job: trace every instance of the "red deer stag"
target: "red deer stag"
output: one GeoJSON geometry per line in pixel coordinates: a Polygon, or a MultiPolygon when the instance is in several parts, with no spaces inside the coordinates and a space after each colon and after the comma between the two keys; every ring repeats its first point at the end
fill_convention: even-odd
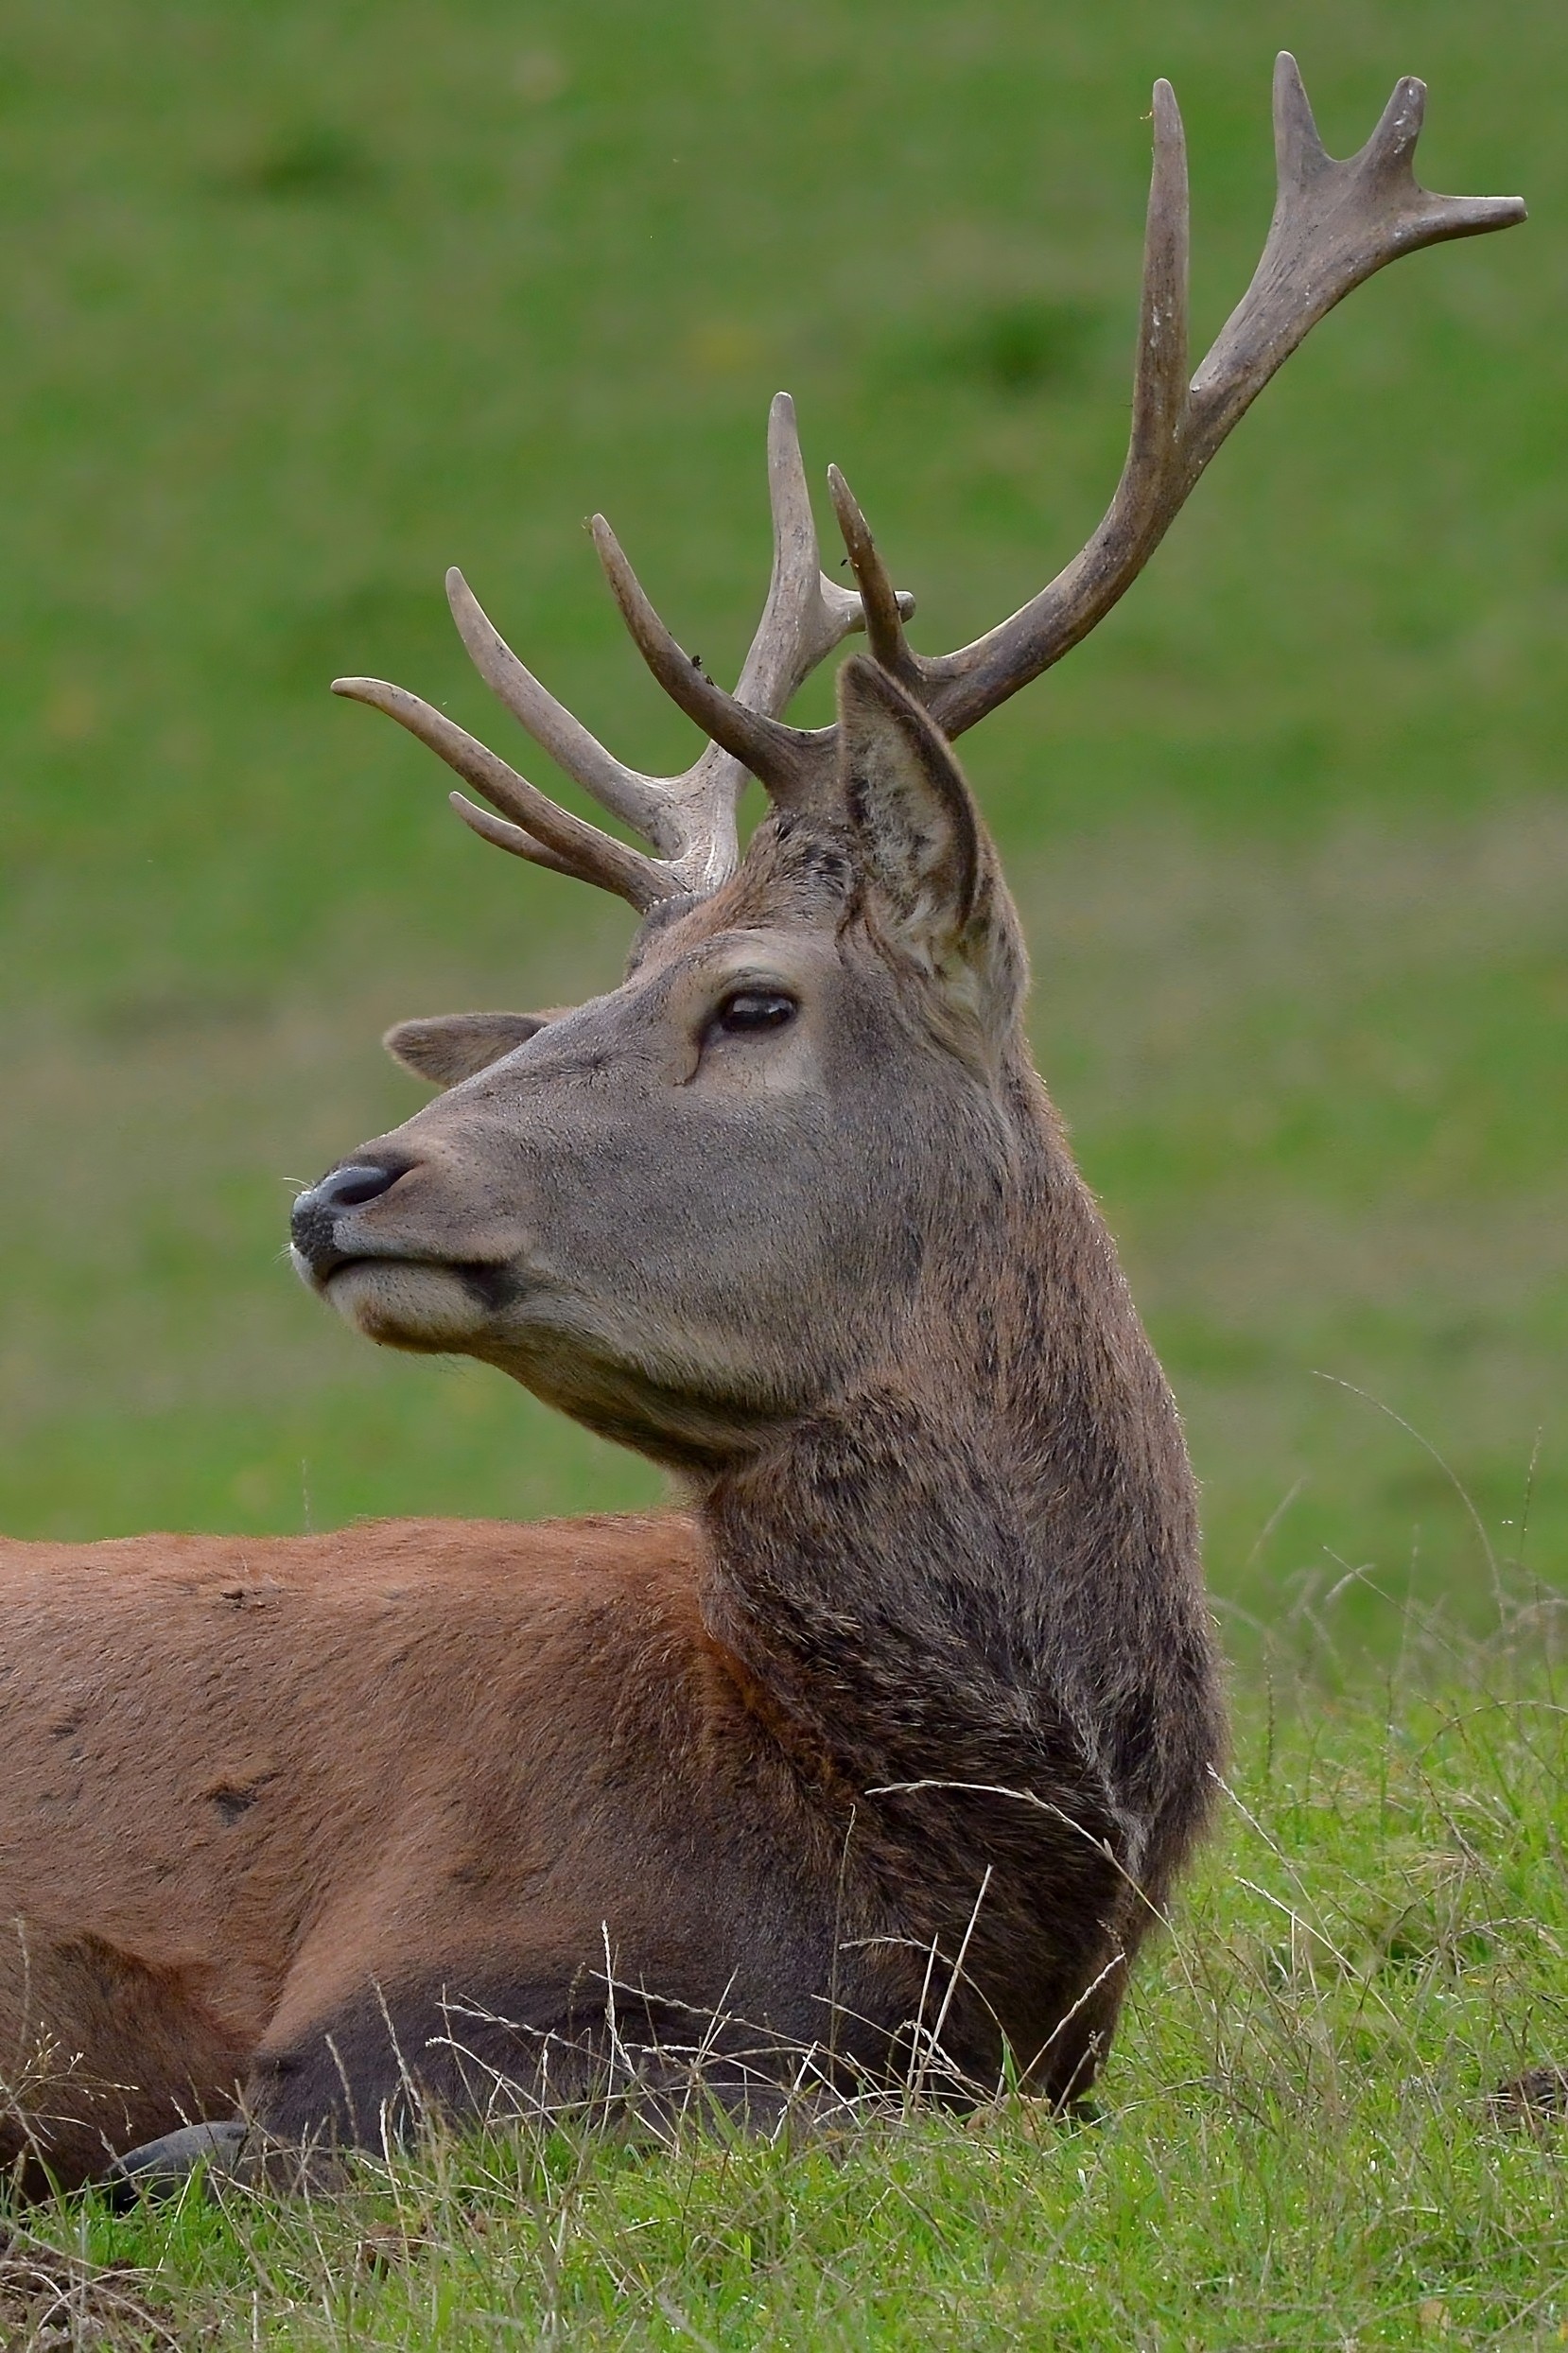
{"type": "Polygon", "coordinates": [[[1316,319],[1395,256],[1522,218],[1517,200],[1432,197],[1411,176],[1423,86],[1405,78],[1361,152],[1331,160],[1288,57],[1275,79],[1279,202],[1251,288],[1189,381],[1186,163],[1175,96],[1159,83],[1129,456],[1107,514],[1080,556],[1015,615],[955,654],[923,658],[847,485],[829,477],[858,594],[822,577],[789,402],[775,402],[768,448],[776,553],[764,616],[735,695],[721,691],[663,627],[602,519],[598,550],[637,648],[710,744],[685,776],[656,779],[620,764],[532,679],[453,573],[455,620],[482,676],[542,748],[649,845],[636,849],[566,812],[439,712],[393,685],[340,681],[430,744],[499,814],[453,799],[487,841],[622,896],[642,918],[623,984],[573,1012],[409,1021],[391,1051],[447,1092],[329,1171],[294,1207],[295,1262],[312,1287],[375,1341],[479,1357],[684,1481],[685,1510],[542,1525],[402,1523],[280,1542],[174,1538],[3,1547],[7,1769],[0,1802],[0,2063],[18,2078],[0,2150],[29,2179],[79,2184],[115,2153],[166,2169],[255,2128],[283,2141],[377,2142],[421,2104],[462,2116],[497,2094],[522,2110],[604,2095],[655,2118],[693,2093],[745,2117],[894,2087],[962,2099],[1016,2074],[1055,2102],[1085,2091],[1111,2037],[1131,1961],[1204,1821],[1224,1728],[1190,1475],[1176,1409],[1026,1047],[1024,944],[992,847],[948,745],[1088,633],[1137,575],[1223,439],[1316,319]],[[870,645],[840,671],[836,725],[808,733],[783,717],[806,674],[862,624],[870,645]],[[735,805],[752,776],[772,809],[741,857],[735,805]]]}

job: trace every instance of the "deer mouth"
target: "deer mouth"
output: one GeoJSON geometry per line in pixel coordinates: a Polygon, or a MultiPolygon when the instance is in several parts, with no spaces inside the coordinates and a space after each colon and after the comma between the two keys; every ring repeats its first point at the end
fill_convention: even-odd
{"type": "Polygon", "coordinates": [[[297,1251],[292,1254],[306,1284],[364,1335],[382,1344],[419,1351],[443,1351],[460,1347],[492,1326],[517,1299],[523,1288],[514,1271],[503,1265],[365,1254],[341,1254],[325,1264],[304,1262],[297,1251]]]}

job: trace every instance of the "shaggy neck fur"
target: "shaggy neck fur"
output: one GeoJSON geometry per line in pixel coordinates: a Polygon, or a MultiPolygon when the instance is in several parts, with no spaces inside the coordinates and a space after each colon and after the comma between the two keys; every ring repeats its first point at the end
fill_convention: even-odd
{"type": "Polygon", "coordinates": [[[916,1287],[899,1360],[714,1485],[702,1507],[712,1550],[704,1604],[707,1623],[854,1817],[848,1866],[871,1930],[965,1960],[966,1987],[944,2039],[977,2072],[996,2065],[998,2031],[1025,2064],[1060,2028],[1056,1992],[1135,1949],[1204,1817],[1222,1716],[1210,1630],[1198,1583],[1194,1497],[1176,1412],[1089,1194],[1075,1174],[1038,1081],[1020,1064],[1009,1079],[1013,1166],[970,1174],[971,1243],[959,1264],[937,1252],[916,1287]]]}

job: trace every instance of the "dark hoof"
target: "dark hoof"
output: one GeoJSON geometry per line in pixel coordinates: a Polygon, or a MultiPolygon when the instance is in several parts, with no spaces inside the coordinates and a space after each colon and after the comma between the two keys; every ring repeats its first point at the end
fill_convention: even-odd
{"type": "Polygon", "coordinates": [[[101,2181],[113,2205],[123,2210],[142,2197],[166,2197],[176,2195],[184,2187],[199,2166],[211,2177],[234,2178],[241,2172],[250,2128],[242,2121],[203,2122],[183,2128],[124,2153],[110,2167],[101,2181]]]}

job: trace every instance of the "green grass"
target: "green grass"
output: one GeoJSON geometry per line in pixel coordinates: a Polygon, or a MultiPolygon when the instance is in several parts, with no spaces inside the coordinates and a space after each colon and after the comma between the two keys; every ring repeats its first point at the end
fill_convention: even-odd
{"type": "Polygon", "coordinates": [[[321,1313],[279,1263],[289,1189],[421,1099],[374,1043],[392,1019],[464,1004],[558,1002],[615,978],[624,911],[480,850],[444,813],[442,771],[386,724],[325,697],[335,671],[383,670],[508,741],[455,647],[439,580],[456,559],[531,663],[631,758],[676,765],[690,741],[622,642],[579,521],[604,507],[683,638],[720,675],[740,658],[763,582],[762,419],[779,382],[797,394],[810,463],[844,462],[933,645],[959,641],[1027,594],[1087,535],[1120,463],[1153,75],[1176,81],[1193,151],[1196,326],[1212,329],[1248,275],[1270,208],[1266,76],[1275,45],[1297,48],[1332,148],[1359,144],[1401,70],[1432,83],[1423,175],[1440,188],[1524,191],[1530,227],[1401,264],[1326,322],[1226,450],[1146,577],[1089,644],[965,746],[1035,943],[1038,1048],[1180,1396],[1204,1481],[1211,1580],[1243,1675],[1239,1809],[1138,1996],[1096,2131],[1063,2135],[1022,2107],[822,2150],[441,2150],[346,2207],[44,2217],[45,2239],[146,2266],[181,2343],[607,2344],[1225,2346],[1564,2342],[1561,2141],[1501,2126],[1481,2095],[1533,2056],[1566,2056],[1561,1716],[1530,1623],[1508,1659],[1466,1648],[1503,1588],[1560,1584],[1568,1525],[1565,941],[1568,512],[1561,451],[1568,163],[1551,101],[1568,64],[1568,18],[1542,0],[1487,13],[1455,0],[1113,0],[1073,10],[1017,0],[797,0],[782,9],[409,0],[16,0],[0,27],[0,1526],[83,1538],[150,1525],[289,1529],[402,1510],[532,1514],[646,1501],[657,1481],[484,1372],[377,1356],[321,1313]],[[1267,1722],[1264,1665],[1311,1678],[1267,1722]]]}
{"type": "Polygon", "coordinates": [[[1489,1650],[1457,1655],[1426,1627],[1373,1704],[1337,1706],[1286,1688],[1249,1704],[1215,1842],[1169,1939],[1142,1973],[1093,2125],[1067,2129],[1017,2098],[966,2119],[900,2118],[833,2141],[733,2142],[693,2130],[667,2151],[564,2131],[429,2143],[392,2172],[368,2165],[349,2194],[300,2204],[238,2190],[116,2218],[91,2198],[38,2216],[0,2267],[0,2329],[43,2247],[74,2257],[79,2322],[102,2316],[123,2346],[161,2327],[178,2346],[493,2348],[510,2345],[877,2348],[1240,2348],[1447,2345],[1542,2348],[1568,2342],[1568,2124],[1494,2108],[1488,2096],[1535,2064],[1568,2059],[1568,1708],[1528,1611],[1489,1650]]]}

